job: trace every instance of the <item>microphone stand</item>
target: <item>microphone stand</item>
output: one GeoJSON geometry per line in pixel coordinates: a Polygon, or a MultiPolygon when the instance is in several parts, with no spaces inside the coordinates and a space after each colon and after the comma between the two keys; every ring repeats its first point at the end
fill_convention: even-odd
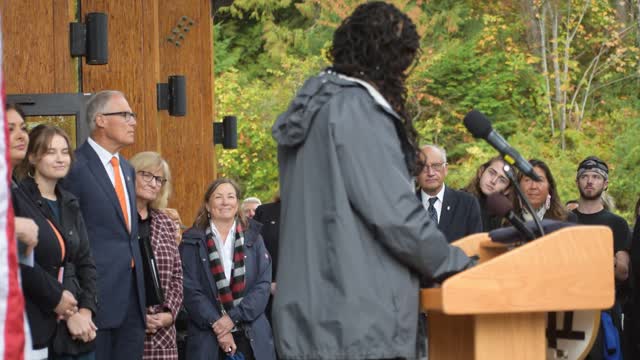
{"type": "Polygon", "coordinates": [[[505,161],[504,170],[505,173],[513,185],[517,195],[521,201],[525,204],[526,209],[531,213],[535,224],[539,232],[540,236],[544,236],[545,234],[543,228],[539,219],[534,211],[532,206],[520,188],[516,178],[512,172],[511,173],[511,168],[509,164],[505,161]]]}

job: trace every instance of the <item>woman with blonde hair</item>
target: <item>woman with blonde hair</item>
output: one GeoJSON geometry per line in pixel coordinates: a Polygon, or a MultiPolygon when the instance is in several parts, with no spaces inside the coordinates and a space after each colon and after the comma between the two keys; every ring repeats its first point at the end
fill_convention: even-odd
{"type": "Polygon", "coordinates": [[[149,245],[155,258],[157,266],[161,295],[155,296],[150,296],[150,282],[151,274],[145,273],[145,280],[147,291],[146,338],[145,336],[143,359],[178,359],[178,351],[176,341],[176,330],[174,324],[183,299],[183,285],[182,264],[175,239],[176,233],[179,229],[172,219],[160,210],[166,207],[171,193],[171,173],[167,162],[157,152],[141,152],[132,157],[130,161],[136,172],[136,205],[139,222],[139,239],[143,247],[149,245]]]}

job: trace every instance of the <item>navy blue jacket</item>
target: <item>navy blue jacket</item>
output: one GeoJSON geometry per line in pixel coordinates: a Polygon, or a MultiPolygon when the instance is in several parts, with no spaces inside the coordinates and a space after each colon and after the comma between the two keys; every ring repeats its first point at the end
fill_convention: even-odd
{"type": "MultiPolygon", "coordinates": [[[[446,186],[443,198],[442,209],[438,225],[438,229],[444,234],[448,242],[450,243],[472,234],[483,232],[483,227],[478,200],[472,195],[462,191],[458,191],[446,186]]],[[[418,198],[422,201],[422,192],[418,189],[416,193],[418,198]]]]}
{"type": "MultiPolygon", "coordinates": [[[[186,349],[187,358],[191,360],[204,359],[218,360],[219,348],[217,340],[211,325],[221,317],[220,304],[217,300],[217,289],[209,264],[204,230],[192,228],[183,234],[183,238],[180,248],[183,268],[184,306],[189,315],[188,334],[186,349]]],[[[261,224],[250,219],[249,229],[245,232],[245,242],[244,246],[246,290],[242,301],[227,313],[231,319],[245,329],[246,336],[251,339],[252,349],[257,360],[275,360],[275,352],[271,329],[265,315],[265,309],[269,298],[272,273],[272,262],[260,234],[261,224]]]]}
{"type": "Polygon", "coordinates": [[[129,205],[132,213],[131,232],[128,232],[115,190],[100,159],[89,143],[85,142],[75,152],[76,159],[64,182],[63,186],[78,198],[87,229],[91,247],[97,270],[97,282],[98,310],[96,316],[96,326],[100,329],[118,328],[124,321],[130,299],[131,279],[132,274],[131,259],[134,258],[140,317],[145,321],[145,293],[141,254],[137,236],[138,231],[136,218],[135,173],[134,168],[121,156],[120,165],[122,169],[129,198],[129,205]]]}

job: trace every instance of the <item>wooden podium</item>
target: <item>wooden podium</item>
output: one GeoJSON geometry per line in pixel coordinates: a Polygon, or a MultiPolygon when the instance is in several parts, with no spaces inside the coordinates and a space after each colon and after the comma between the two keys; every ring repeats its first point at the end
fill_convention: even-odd
{"type": "Polygon", "coordinates": [[[546,312],[611,308],[614,302],[613,243],[611,230],[604,226],[576,226],[562,229],[511,250],[507,245],[492,243],[487,233],[476,234],[462,239],[452,244],[461,248],[469,255],[478,255],[481,261],[477,266],[447,279],[440,288],[421,289],[421,308],[427,313],[428,325],[429,360],[496,360],[500,359],[539,360],[546,358],[546,312]]]}

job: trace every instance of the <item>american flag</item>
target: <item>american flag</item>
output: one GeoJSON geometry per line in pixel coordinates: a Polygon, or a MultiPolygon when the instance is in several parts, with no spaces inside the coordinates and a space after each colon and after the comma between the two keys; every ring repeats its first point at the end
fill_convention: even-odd
{"type": "Polygon", "coordinates": [[[1,89],[0,104],[1,108],[0,115],[3,132],[0,138],[0,154],[5,155],[0,158],[0,360],[22,360],[24,356],[25,337],[24,320],[24,301],[18,279],[18,272],[17,247],[14,232],[14,215],[10,200],[10,185],[11,177],[8,141],[8,128],[4,113],[5,105],[5,94],[4,79],[2,71],[2,40],[0,35],[0,79],[1,89]]]}

